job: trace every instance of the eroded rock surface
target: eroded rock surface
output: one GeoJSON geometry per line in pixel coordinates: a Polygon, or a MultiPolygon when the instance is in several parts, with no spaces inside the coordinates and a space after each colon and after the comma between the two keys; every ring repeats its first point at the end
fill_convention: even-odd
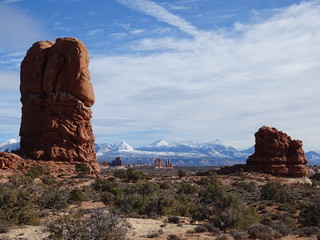
{"type": "Polygon", "coordinates": [[[298,140],[292,140],[291,137],[281,131],[279,131],[275,128],[263,126],[255,134],[255,141],[256,141],[254,154],[250,156],[247,160],[247,166],[251,167],[252,169],[260,171],[265,173],[269,173],[274,175],[292,177],[304,177],[308,175],[307,161],[305,157],[304,152],[302,148],[302,141],[298,140]]]}
{"type": "Polygon", "coordinates": [[[94,169],[96,165],[96,158],[94,146],[94,137],[90,120],[92,116],[90,108],[94,103],[95,98],[88,69],[89,57],[86,47],[80,40],[73,38],[58,38],[56,42],[46,41],[41,41],[34,43],[27,53],[21,64],[21,82],[20,86],[22,107],[22,118],[20,130],[20,136],[21,152],[28,158],[45,160],[75,162],[84,162],[89,163],[94,169]]]}
{"type": "Polygon", "coordinates": [[[17,168],[23,161],[23,159],[19,156],[13,153],[1,152],[0,153],[0,169],[6,169],[10,170],[17,169],[17,168]]]}

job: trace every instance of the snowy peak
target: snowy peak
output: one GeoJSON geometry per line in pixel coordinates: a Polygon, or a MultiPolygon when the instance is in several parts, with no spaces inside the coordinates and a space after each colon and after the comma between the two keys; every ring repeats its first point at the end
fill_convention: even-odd
{"type": "Polygon", "coordinates": [[[170,146],[165,140],[161,139],[158,140],[149,145],[148,147],[168,147],[170,146]]]}
{"type": "Polygon", "coordinates": [[[19,140],[13,139],[11,139],[3,143],[0,143],[0,151],[11,152],[11,151],[20,149],[20,144],[19,140]]]}
{"type": "Polygon", "coordinates": [[[128,144],[124,142],[118,142],[120,143],[116,143],[114,147],[114,150],[121,151],[134,151],[134,149],[128,144]]]}

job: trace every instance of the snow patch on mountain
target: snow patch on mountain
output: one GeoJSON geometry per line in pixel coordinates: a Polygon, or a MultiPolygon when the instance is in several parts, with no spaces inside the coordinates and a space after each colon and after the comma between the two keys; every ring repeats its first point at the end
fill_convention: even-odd
{"type": "Polygon", "coordinates": [[[17,150],[21,149],[20,148],[20,144],[19,140],[13,139],[11,139],[3,143],[0,143],[0,151],[5,152],[9,152],[17,150]]]}
{"type": "Polygon", "coordinates": [[[161,139],[158,140],[149,145],[148,147],[169,147],[169,145],[165,140],[161,139]]]}

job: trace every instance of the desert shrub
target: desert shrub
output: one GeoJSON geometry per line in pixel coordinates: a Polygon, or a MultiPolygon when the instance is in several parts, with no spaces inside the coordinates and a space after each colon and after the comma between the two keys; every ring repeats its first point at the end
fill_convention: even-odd
{"type": "Polygon", "coordinates": [[[30,167],[30,169],[24,173],[24,175],[29,177],[33,179],[36,178],[38,178],[45,175],[49,175],[50,173],[48,169],[41,165],[37,165],[30,167]]]}
{"type": "Polygon", "coordinates": [[[280,236],[285,236],[291,234],[293,232],[291,228],[286,225],[283,221],[278,221],[271,223],[269,226],[275,230],[280,234],[282,235],[280,236]]]}
{"type": "Polygon", "coordinates": [[[308,204],[302,208],[301,215],[301,221],[304,227],[312,226],[315,226],[320,227],[320,200],[316,201],[318,202],[308,204]]]}
{"type": "Polygon", "coordinates": [[[77,188],[73,189],[71,192],[70,190],[69,197],[69,201],[72,202],[82,202],[84,199],[84,195],[82,191],[80,190],[82,189],[77,188]]]}
{"type": "Polygon", "coordinates": [[[49,187],[45,188],[38,201],[38,204],[40,207],[55,210],[61,210],[66,208],[68,204],[69,194],[66,190],[62,190],[57,188],[52,187],[49,187]]]}
{"type": "Polygon", "coordinates": [[[163,182],[161,182],[159,186],[160,186],[160,189],[168,189],[172,188],[171,184],[169,182],[165,181],[163,182]]]}
{"type": "Polygon", "coordinates": [[[94,210],[87,219],[80,215],[82,214],[76,213],[70,214],[62,217],[57,220],[51,222],[47,225],[47,229],[50,233],[50,236],[46,239],[54,239],[67,240],[71,239],[92,240],[92,239],[99,240],[124,240],[128,227],[128,223],[115,212],[104,210],[94,210]]]}
{"type": "Polygon", "coordinates": [[[43,183],[44,184],[49,185],[53,185],[57,183],[57,182],[54,177],[52,177],[49,175],[45,175],[41,177],[41,179],[43,183]]]}
{"type": "Polygon", "coordinates": [[[168,235],[167,240],[182,240],[182,238],[177,235],[173,234],[169,234],[171,235],[168,235]]]}
{"type": "Polygon", "coordinates": [[[111,180],[111,181],[108,179],[99,178],[101,179],[96,179],[92,186],[94,190],[102,192],[116,192],[118,187],[117,183],[111,180]]]}
{"type": "Polygon", "coordinates": [[[193,194],[197,193],[197,187],[189,183],[182,183],[179,188],[178,193],[189,194],[193,194]]]}
{"type": "Polygon", "coordinates": [[[113,176],[120,179],[126,179],[126,170],[121,169],[116,171],[113,173],[113,176]]]}
{"type": "Polygon", "coordinates": [[[21,174],[18,174],[14,175],[9,178],[9,182],[15,186],[13,187],[26,186],[30,186],[33,182],[34,178],[33,180],[30,176],[23,175],[21,174]]]}
{"type": "Polygon", "coordinates": [[[320,181],[320,173],[315,173],[314,175],[310,177],[311,180],[320,181]]]}
{"type": "Polygon", "coordinates": [[[148,196],[154,193],[158,193],[160,188],[158,184],[148,181],[147,182],[139,184],[138,184],[136,188],[138,193],[142,195],[143,196],[148,196]]]}
{"type": "Polygon", "coordinates": [[[177,216],[169,216],[167,221],[170,223],[175,223],[176,224],[180,223],[180,218],[177,216]]]}
{"type": "Polygon", "coordinates": [[[166,216],[175,215],[183,216],[187,215],[188,211],[188,207],[186,203],[184,198],[181,196],[159,196],[159,198],[157,199],[155,208],[157,209],[157,214],[162,216],[166,216]]]}
{"type": "Polygon", "coordinates": [[[140,171],[139,171],[132,169],[128,169],[126,172],[126,179],[127,181],[131,181],[135,182],[143,180],[148,178],[147,175],[140,171]]]}
{"type": "Polygon", "coordinates": [[[228,235],[224,234],[221,235],[217,237],[216,236],[216,240],[229,240],[229,239],[228,235]]]}
{"type": "Polygon", "coordinates": [[[298,229],[295,233],[296,234],[297,234],[302,237],[311,237],[309,236],[320,234],[320,231],[318,227],[313,226],[311,227],[302,227],[298,229]]]}
{"type": "Polygon", "coordinates": [[[184,172],[182,169],[179,169],[178,172],[178,177],[181,178],[186,176],[185,170],[184,172]]]}
{"type": "MultiPolygon", "coordinates": [[[[199,195],[201,202],[208,205],[207,210],[203,209],[204,211],[208,211],[208,209],[212,209],[215,217],[213,220],[216,227],[227,228],[234,228],[240,230],[245,230],[251,225],[258,222],[259,220],[258,216],[255,209],[246,207],[241,201],[237,195],[229,193],[226,190],[218,181],[212,181],[210,184],[206,185],[199,195]]],[[[190,211],[194,219],[200,215],[198,214],[192,210],[190,211]]]]}
{"type": "Polygon", "coordinates": [[[145,209],[149,198],[143,198],[143,196],[139,194],[135,193],[131,193],[133,194],[124,194],[124,195],[119,201],[117,204],[117,205],[120,209],[122,211],[126,214],[133,213],[133,212],[137,213],[141,215],[145,213],[145,209]]]}
{"type": "Polygon", "coordinates": [[[8,222],[1,220],[0,223],[0,234],[3,233],[7,233],[9,230],[9,226],[10,226],[8,222]]]}
{"type": "Polygon", "coordinates": [[[248,182],[241,181],[237,183],[236,186],[248,192],[253,193],[251,192],[256,192],[257,190],[257,185],[256,183],[252,181],[248,182]]]}
{"type": "Polygon", "coordinates": [[[213,214],[214,214],[212,210],[207,206],[202,204],[198,205],[193,205],[191,206],[189,211],[191,215],[193,220],[201,221],[206,219],[210,219],[213,214]]]}
{"type": "Polygon", "coordinates": [[[153,238],[160,237],[163,233],[164,232],[160,229],[158,230],[149,232],[147,236],[147,238],[153,238]]]}
{"type": "Polygon", "coordinates": [[[91,171],[89,166],[85,163],[78,163],[80,164],[76,164],[75,169],[75,170],[79,176],[83,176],[91,173],[89,172],[91,171]]]}
{"type": "Polygon", "coordinates": [[[247,233],[245,232],[243,232],[232,229],[230,232],[232,236],[235,240],[245,240],[247,237],[247,233]]]}
{"type": "Polygon", "coordinates": [[[7,184],[0,184],[0,221],[4,226],[26,224],[35,225],[39,224],[39,214],[35,211],[34,200],[30,192],[26,190],[22,189],[18,189],[13,186],[15,185],[7,184]]]}
{"type": "Polygon", "coordinates": [[[209,172],[208,174],[207,172],[207,177],[204,177],[200,179],[197,183],[197,184],[201,185],[205,185],[214,184],[218,182],[219,183],[217,176],[217,173],[213,172],[209,172]]]}
{"type": "Polygon", "coordinates": [[[259,222],[259,217],[257,214],[255,209],[244,206],[243,204],[235,203],[230,206],[222,211],[219,211],[218,214],[219,221],[222,222],[224,227],[237,229],[238,230],[246,230],[253,224],[259,222]]]}
{"type": "Polygon", "coordinates": [[[208,223],[204,223],[204,224],[199,225],[194,228],[196,229],[194,229],[196,233],[205,232],[212,232],[214,228],[212,224],[208,223]]]}
{"type": "Polygon", "coordinates": [[[256,225],[252,225],[248,230],[248,233],[250,237],[254,239],[257,238],[263,240],[268,240],[272,238],[273,236],[273,230],[269,227],[265,225],[261,224],[254,224],[256,225]]]}
{"type": "Polygon", "coordinates": [[[273,221],[271,217],[267,216],[266,216],[262,218],[260,222],[261,224],[266,225],[270,225],[273,221]]]}
{"type": "Polygon", "coordinates": [[[109,192],[103,192],[100,197],[100,199],[106,206],[114,204],[114,203],[116,200],[116,199],[115,195],[109,192]]]}
{"type": "Polygon", "coordinates": [[[200,233],[207,232],[207,228],[201,225],[197,226],[194,228],[194,230],[196,233],[200,233]]]}
{"type": "Polygon", "coordinates": [[[243,179],[247,178],[248,177],[248,173],[243,170],[245,169],[241,168],[235,172],[235,175],[241,177],[243,179]]]}
{"type": "Polygon", "coordinates": [[[264,200],[272,200],[281,203],[289,203],[293,202],[293,196],[291,195],[286,187],[278,182],[268,182],[268,183],[264,185],[261,189],[261,199],[264,200]]]}

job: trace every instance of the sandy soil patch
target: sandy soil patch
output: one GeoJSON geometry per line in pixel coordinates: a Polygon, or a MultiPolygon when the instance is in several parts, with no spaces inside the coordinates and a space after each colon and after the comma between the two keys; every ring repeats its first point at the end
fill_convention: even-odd
{"type": "Polygon", "coordinates": [[[49,233],[48,232],[44,232],[44,227],[42,226],[25,226],[21,227],[16,227],[11,229],[8,233],[4,234],[0,234],[0,240],[2,239],[7,240],[19,240],[17,239],[26,240],[39,240],[43,239],[49,235],[49,233]]]}

